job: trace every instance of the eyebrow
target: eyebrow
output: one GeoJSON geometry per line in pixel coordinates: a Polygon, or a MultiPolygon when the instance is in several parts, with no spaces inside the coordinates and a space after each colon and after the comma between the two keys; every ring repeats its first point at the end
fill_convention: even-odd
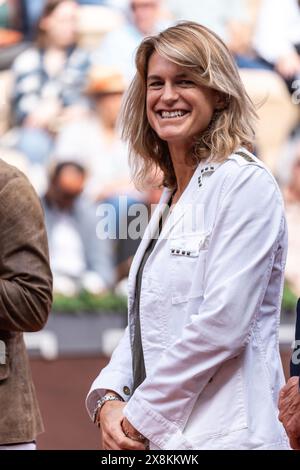
{"type": "MultiPolygon", "coordinates": [[[[154,80],[162,80],[162,77],[158,75],[151,75],[147,77],[147,81],[154,80]]],[[[175,79],[182,78],[187,78],[188,76],[188,74],[186,73],[181,73],[177,75],[176,74],[175,79]]]]}

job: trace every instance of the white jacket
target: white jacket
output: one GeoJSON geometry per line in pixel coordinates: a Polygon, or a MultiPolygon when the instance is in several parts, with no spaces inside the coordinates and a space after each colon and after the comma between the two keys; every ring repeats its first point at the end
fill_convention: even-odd
{"type": "Polygon", "coordinates": [[[144,268],[140,306],[141,332],[147,378],[131,397],[132,364],[129,329],[133,327],[131,313],[135,287],[135,276],[150,236],[156,228],[163,205],[170,198],[170,191],[165,189],[158,207],[152,218],[132,264],[129,279],[129,325],[109,364],[94,382],[87,398],[87,407],[91,415],[97,399],[107,389],[116,390],[127,402],[123,412],[131,423],[150,440],[150,449],[289,449],[284,429],[278,420],[277,400],[279,391],[284,382],[279,352],[278,330],[287,242],[285,220],[281,195],[273,177],[259,160],[248,153],[246,158],[235,154],[222,164],[200,164],[164,226],[160,237],[144,268]],[[192,211],[196,212],[196,221],[190,215],[192,211]]]}

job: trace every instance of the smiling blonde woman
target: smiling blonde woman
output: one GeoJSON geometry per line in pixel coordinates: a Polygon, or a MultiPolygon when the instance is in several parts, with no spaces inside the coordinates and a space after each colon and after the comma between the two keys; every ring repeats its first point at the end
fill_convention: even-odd
{"type": "Polygon", "coordinates": [[[284,430],[278,419],[277,405],[278,393],[284,382],[278,346],[278,329],[287,241],[282,199],[273,177],[260,161],[250,153],[254,138],[253,126],[255,110],[243,87],[231,55],[221,40],[211,31],[195,23],[183,22],[143,41],[136,54],[137,73],[125,100],[123,112],[124,136],[129,142],[133,170],[136,183],[141,186],[149,173],[158,170],[163,174],[164,191],[133,261],[128,282],[129,325],[109,364],[96,378],[87,397],[87,408],[100,427],[104,449],[263,449],[287,449],[288,445],[284,430]]]}
{"type": "Polygon", "coordinates": [[[143,41],[136,54],[136,62],[137,72],[129,90],[123,111],[123,134],[125,139],[129,141],[131,152],[131,162],[137,183],[142,184],[150,169],[156,165],[162,169],[169,187],[176,185],[176,179],[173,168],[170,164],[170,153],[167,143],[159,137],[149,123],[146,106],[146,99],[149,89],[149,82],[147,88],[148,62],[154,52],[179,67],[183,67],[184,73],[201,89],[206,88],[219,93],[219,98],[224,102],[214,109],[213,118],[205,132],[195,136],[188,158],[193,165],[209,157],[219,160],[224,160],[242,145],[253,151],[254,132],[253,128],[256,118],[256,113],[253,105],[247,94],[231,55],[224,43],[211,31],[204,27],[200,27],[194,23],[185,23],[168,29],[157,36],[151,37],[143,41]]]}

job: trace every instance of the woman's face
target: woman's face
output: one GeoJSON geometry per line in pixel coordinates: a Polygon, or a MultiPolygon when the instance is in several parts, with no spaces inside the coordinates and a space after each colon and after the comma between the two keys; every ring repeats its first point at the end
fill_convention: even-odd
{"type": "Polygon", "coordinates": [[[56,7],[52,13],[41,22],[41,27],[46,33],[49,43],[58,47],[66,48],[74,44],[76,40],[78,13],[78,6],[73,0],[66,0],[56,7]]]}
{"type": "Polygon", "coordinates": [[[208,126],[212,118],[218,99],[218,95],[216,91],[206,87],[197,85],[189,75],[189,69],[171,62],[154,52],[149,60],[147,78],[147,96],[146,100],[147,114],[148,119],[151,126],[161,139],[169,143],[183,144],[189,146],[192,142],[195,136],[199,136],[208,126]]]}

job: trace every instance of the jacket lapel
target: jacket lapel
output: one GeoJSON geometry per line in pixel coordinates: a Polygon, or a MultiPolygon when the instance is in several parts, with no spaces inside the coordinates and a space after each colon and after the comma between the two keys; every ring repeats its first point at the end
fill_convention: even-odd
{"type": "Polygon", "coordinates": [[[172,194],[172,190],[165,188],[162,194],[159,202],[155,209],[147,227],[131,265],[129,277],[129,289],[131,290],[134,288],[136,275],[142,259],[146,249],[150,241],[154,236],[158,226],[160,218],[165,206],[168,202],[172,194]]]}
{"type": "Polygon", "coordinates": [[[199,195],[198,187],[197,183],[198,175],[200,171],[200,166],[198,166],[193,175],[186,188],[178,201],[175,206],[173,210],[167,219],[162,229],[161,235],[159,239],[155,248],[157,248],[162,241],[169,238],[170,234],[176,225],[181,221],[185,227],[186,217],[188,218],[186,226],[188,225],[192,210],[194,204],[196,199],[199,195]]]}

